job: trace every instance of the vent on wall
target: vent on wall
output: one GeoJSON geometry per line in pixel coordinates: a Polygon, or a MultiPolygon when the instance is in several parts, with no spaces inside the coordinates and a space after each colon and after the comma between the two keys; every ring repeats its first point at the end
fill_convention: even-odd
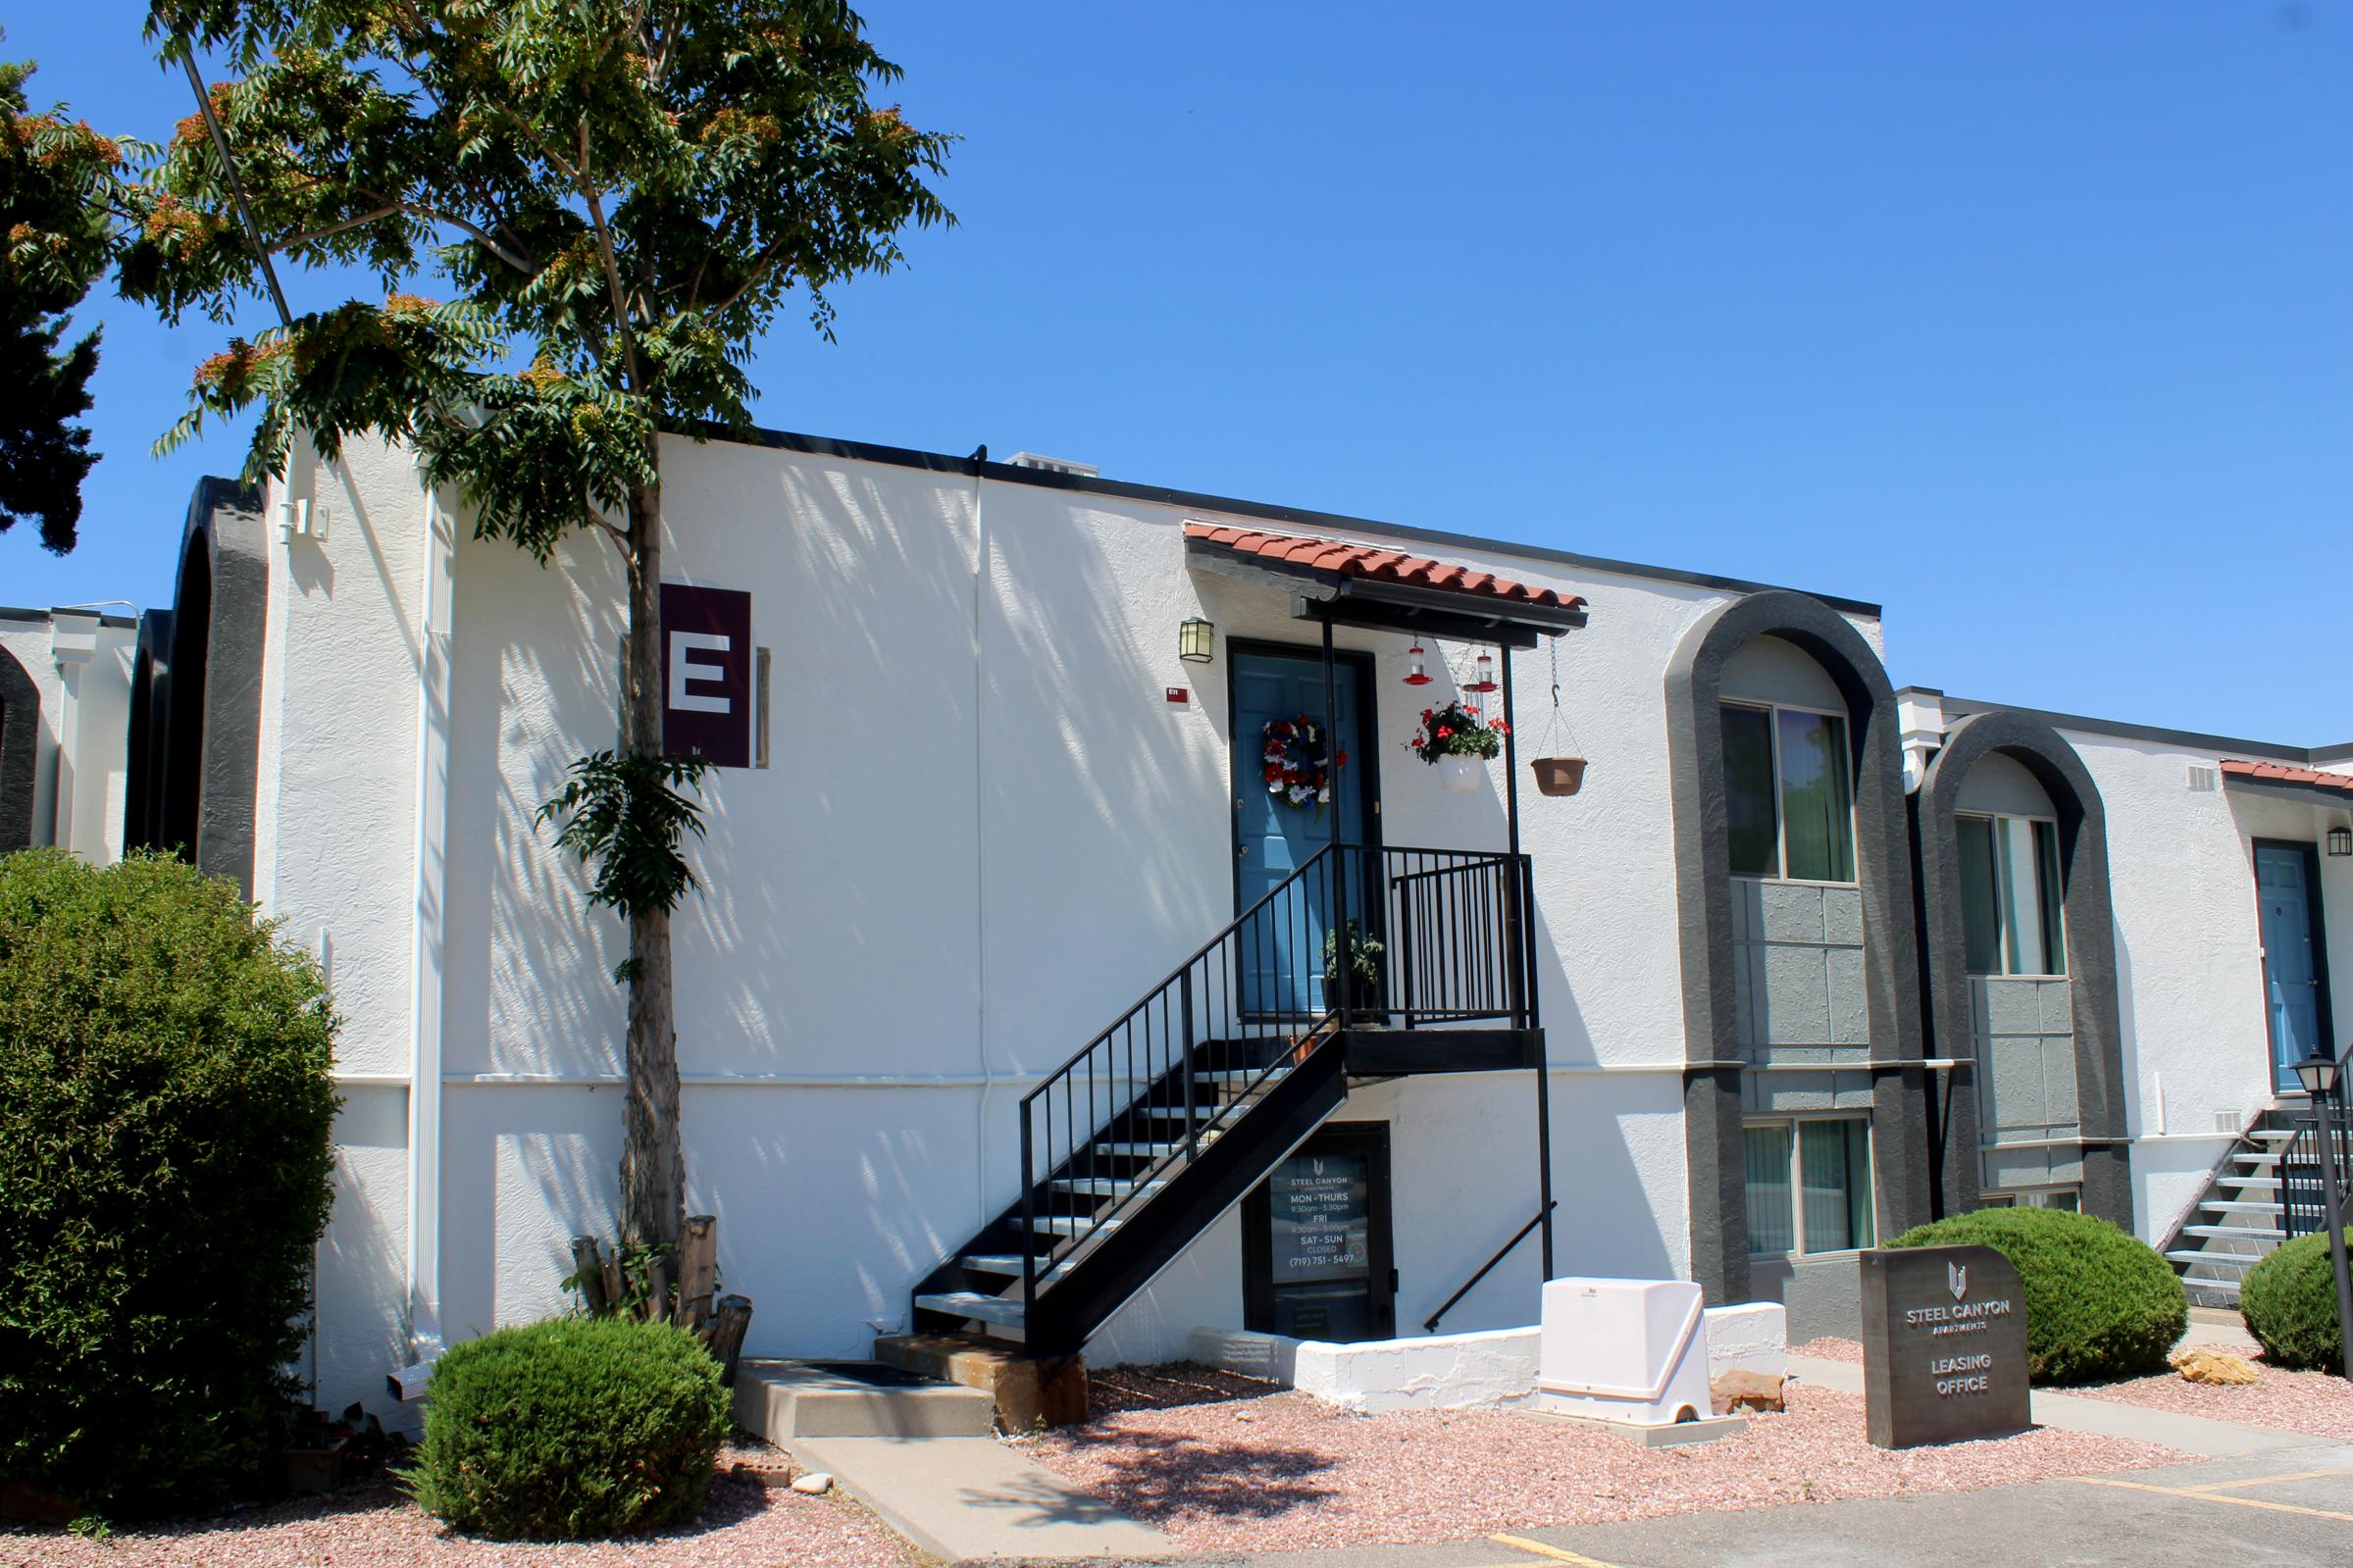
{"type": "Polygon", "coordinates": [[[2227,1110],[2218,1110],[2214,1112],[2215,1129],[2217,1133],[2238,1137],[2244,1130],[2242,1117],[2238,1112],[2227,1110]]]}
{"type": "Polygon", "coordinates": [[[2187,768],[2187,787],[2190,792],[2204,793],[2215,792],[2220,788],[2219,771],[2211,766],[2193,764],[2187,768]]]}

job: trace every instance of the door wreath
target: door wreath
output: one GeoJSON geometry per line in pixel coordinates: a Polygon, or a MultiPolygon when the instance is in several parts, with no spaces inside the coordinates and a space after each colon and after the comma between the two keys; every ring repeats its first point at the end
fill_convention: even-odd
{"type": "Polygon", "coordinates": [[[1346,751],[1333,758],[1327,745],[1324,725],[1304,713],[1294,718],[1269,721],[1262,729],[1264,777],[1269,792],[1295,808],[1323,807],[1330,802],[1330,777],[1333,766],[1346,766],[1346,751]]]}

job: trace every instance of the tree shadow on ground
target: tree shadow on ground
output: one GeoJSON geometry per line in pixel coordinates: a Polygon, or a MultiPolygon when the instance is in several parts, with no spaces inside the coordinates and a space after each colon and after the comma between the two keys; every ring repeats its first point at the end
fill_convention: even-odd
{"type": "Polygon", "coordinates": [[[1281,1386],[1192,1362],[1176,1362],[1151,1366],[1124,1364],[1092,1372],[1089,1381],[1089,1416],[1092,1421],[1122,1413],[1259,1398],[1283,1392],[1281,1386]]]}
{"type": "Polygon", "coordinates": [[[1332,1459],[1308,1449],[1285,1445],[1129,1431],[1114,1435],[1077,1429],[1060,1435],[1070,1453],[1087,1456],[1100,1470],[1088,1482],[1092,1490],[1107,1495],[1120,1511],[1149,1524],[1205,1515],[1266,1519],[1332,1498],[1338,1492],[1315,1479],[1335,1467],[1332,1459]]]}

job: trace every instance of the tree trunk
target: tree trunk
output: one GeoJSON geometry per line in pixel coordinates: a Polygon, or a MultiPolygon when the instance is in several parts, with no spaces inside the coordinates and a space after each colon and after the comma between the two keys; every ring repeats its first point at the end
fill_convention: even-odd
{"type": "MultiPolygon", "coordinates": [[[[665,910],[640,910],[629,921],[630,979],[621,1190],[621,1234],[626,1243],[674,1247],[684,1215],[684,1174],[679,1123],[680,1085],[674,1013],[670,914],[665,910]]],[[[630,494],[629,625],[623,641],[621,737],[624,750],[635,755],[659,756],[662,747],[661,627],[661,491],[658,481],[630,494]]]]}

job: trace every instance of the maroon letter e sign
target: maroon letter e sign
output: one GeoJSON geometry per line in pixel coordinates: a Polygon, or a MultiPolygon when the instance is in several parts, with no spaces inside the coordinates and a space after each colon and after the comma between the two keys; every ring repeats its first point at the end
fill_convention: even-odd
{"type": "Polygon", "coordinates": [[[718,767],[749,767],[752,695],[751,595],[747,592],[666,582],[661,585],[663,715],[664,753],[675,758],[697,754],[718,767]]]}

